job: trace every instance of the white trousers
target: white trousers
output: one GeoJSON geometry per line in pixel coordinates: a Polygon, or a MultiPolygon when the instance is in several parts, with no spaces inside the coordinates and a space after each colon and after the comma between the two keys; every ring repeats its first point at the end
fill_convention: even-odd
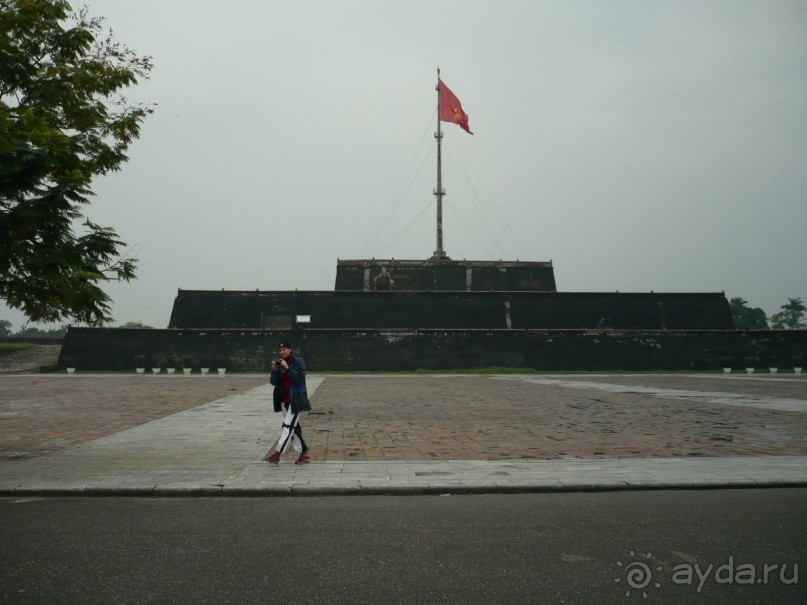
{"type": "Polygon", "coordinates": [[[291,409],[291,405],[284,405],[285,412],[279,440],[275,449],[278,453],[283,454],[290,441],[295,449],[299,454],[304,451],[303,443],[300,430],[295,431],[295,427],[298,425],[300,418],[300,413],[293,413],[291,409]]]}

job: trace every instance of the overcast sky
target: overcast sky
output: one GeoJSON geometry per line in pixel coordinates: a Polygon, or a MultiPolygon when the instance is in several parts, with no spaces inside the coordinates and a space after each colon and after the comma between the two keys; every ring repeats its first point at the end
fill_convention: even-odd
{"type": "MultiPolygon", "coordinates": [[[[138,321],[165,328],[178,289],[333,290],[337,258],[425,259],[435,251],[434,196],[436,166],[436,67],[469,114],[472,137],[453,124],[443,124],[444,247],[450,258],[552,260],[559,291],[720,292],[741,297],[772,315],[790,297],[807,297],[807,2],[677,0],[673,2],[623,1],[330,1],[86,0],[92,15],[105,16],[117,40],[154,59],[153,78],[128,91],[128,98],[158,103],[121,172],[95,181],[96,198],[85,212],[95,223],[115,227],[141,260],[137,281],[109,286],[116,323],[138,321]]],[[[7,309],[0,314],[19,329],[24,315],[7,309]]]]}

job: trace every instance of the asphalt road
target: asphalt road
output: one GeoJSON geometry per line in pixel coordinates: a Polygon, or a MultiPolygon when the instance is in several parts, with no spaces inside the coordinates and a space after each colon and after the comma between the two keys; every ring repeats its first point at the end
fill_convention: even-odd
{"type": "Polygon", "coordinates": [[[560,604],[635,603],[753,603],[802,604],[807,602],[807,489],[781,489],[379,497],[364,496],[265,498],[0,498],[0,598],[3,603],[241,603],[556,603],[560,604]]]}

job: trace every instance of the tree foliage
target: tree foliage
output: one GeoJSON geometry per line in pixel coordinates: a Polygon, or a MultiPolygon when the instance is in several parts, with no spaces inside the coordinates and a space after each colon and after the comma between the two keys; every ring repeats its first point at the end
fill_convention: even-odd
{"type": "Polygon", "coordinates": [[[48,329],[32,326],[25,325],[21,327],[19,331],[15,333],[12,329],[13,327],[10,321],[3,319],[0,322],[0,337],[36,337],[63,338],[67,331],[69,325],[64,325],[60,327],[48,329]]]}
{"type": "Polygon", "coordinates": [[[63,338],[66,334],[68,329],[68,325],[64,325],[59,328],[45,329],[32,326],[24,326],[16,334],[12,335],[16,337],[41,338],[63,338]]]}
{"type": "Polygon", "coordinates": [[[90,18],[85,8],[74,14],[68,2],[61,0],[0,0],[0,296],[10,307],[22,310],[33,322],[54,322],[69,318],[93,325],[109,321],[109,298],[99,285],[111,280],[132,280],[135,274],[137,260],[126,255],[126,245],[112,228],[97,225],[84,216],[83,209],[89,202],[93,177],[121,169],[129,144],[139,136],[141,123],[154,107],[127,101],[120,92],[148,76],[152,68],[151,57],[140,57],[103,31],[101,18],[90,18]]]}
{"type": "Polygon", "coordinates": [[[154,329],[153,327],[145,324],[141,322],[127,322],[118,326],[119,328],[134,329],[154,329]]]}
{"type": "Polygon", "coordinates": [[[730,299],[730,309],[737,329],[768,329],[767,317],[764,311],[760,308],[750,308],[747,301],[740,297],[735,297],[730,299]]]}
{"type": "Polygon", "coordinates": [[[800,298],[788,298],[788,303],[781,306],[781,310],[771,316],[771,327],[775,329],[803,329],[806,327],[805,323],[805,313],[807,309],[800,298]]]}

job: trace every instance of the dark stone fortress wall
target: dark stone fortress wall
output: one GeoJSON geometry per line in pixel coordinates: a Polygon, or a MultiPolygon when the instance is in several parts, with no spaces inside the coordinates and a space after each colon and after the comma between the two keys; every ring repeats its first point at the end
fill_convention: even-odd
{"type": "Polygon", "coordinates": [[[180,290],[174,302],[169,328],[194,329],[262,329],[282,331],[305,328],[396,329],[583,329],[722,330],[735,328],[728,303],[723,293],[577,293],[530,291],[467,292],[455,291],[216,291],[180,290]]]}
{"type": "Polygon", "coordinates": [[[311,371],[409,371],[418,369],[447,370],[499,367],[545,370],[714,370],[728,366],[738,370],[748,367],[788,369],[807,366],[807,330],[782,331],[698,330],[433,330],[314,329],[282,332],[264,330],[141,330],[90,328],[70,328],[65,338],[59,364],[85,370],[108,370],[131,371],[137,364],[152,368],[168,355],[181,358],[197,372],[200,367],[225,367],[232,371],[265,371],[281,340],[291,339],[298,354],[304,357],[311,371]],[[136,362],[135,355],[146,358],[136,362]]]}
{"type": "Polygon", "coordinates": [[[422,260],[369,259],[359,260],[347,260],[339,259],[337,263],[335,290],[370,291],[462,291],[473,292],[496,291],[557,291],[552,262],[517,261],[422,260]]]}
{"type": "Polygon", "coordinates": [[[224,367],[236,371],[265,371],[280,341],[290,338],[314,371],[391,371],[420,369],[443,370],[501,367],[547,370],[702,370],[726,367],[803,366],[807,332],[736,331],[724,293],[557,293],[551,262],[419,260],[338,260],[335,291],[214,291],[180,290],[175,300],[168,330],[138,330],[71,328],[65,339],[59,363],[85,370],[131,370],[137,361],[147,367],[166,364],[167,359],[184,358],[186,367],[224,367]]]}

